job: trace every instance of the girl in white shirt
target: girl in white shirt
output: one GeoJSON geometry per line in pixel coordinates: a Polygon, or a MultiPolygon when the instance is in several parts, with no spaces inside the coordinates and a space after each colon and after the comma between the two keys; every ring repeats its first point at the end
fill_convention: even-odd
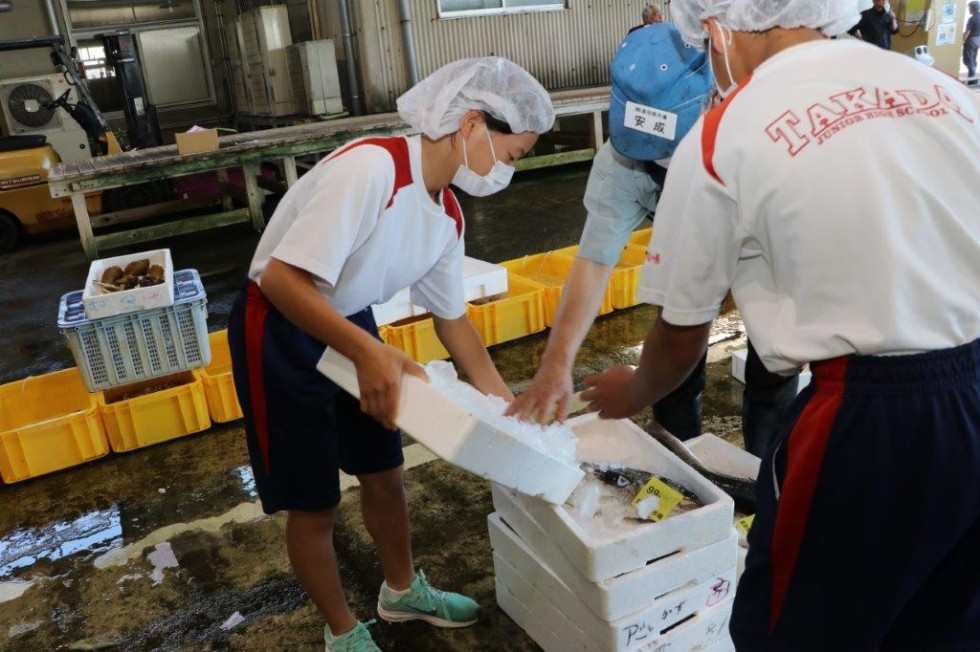
{"type": "Polygon", "coordinates": [[[410,285],[413,302],[431,310],[438,336],[458,366],[481,391],[513,399],[466,314],[462,280],[464,222],[450,183],[477,197],[502,190],[510,182],[514,161],[531,151],[540,134],[550,129],[555,118],[549,95],[526,71],[504,58],[492,57],[456,62],[439,70],[398,99],[399,114],[420,136],[358,139],[334,152],[300,180],[285,194],[258,246],[249,271],[249,283],[237,301],[229,321],[229,343],[257,489],[266,513],[287,509],[286,546],[294,572],[326,620],[325,639],[328,650],[378,650],[364,624],[351,613],[343,594],[332,542],[340,497],[338,469],[360,478],[363,521],[378,547],[385,576],[377,604],[380,617],[392,621],[421,619],[442,627],[460,627],[475,623],[478,605],[467,597],[433,589],[413,564],[403,480],[401,437],[395,427],[402,374],[426,375],[406,353],[381,343],[370,307],[410,285]],[[333,347],[356,364],[361,399],[359,403],[316,371],[315,366],[326,346],[333,347]]]}

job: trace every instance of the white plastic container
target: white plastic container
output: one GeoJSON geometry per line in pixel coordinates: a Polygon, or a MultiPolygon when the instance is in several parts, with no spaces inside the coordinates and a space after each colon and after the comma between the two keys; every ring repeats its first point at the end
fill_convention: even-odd
{"type": "Polygon", "coordinates": [[[173,306],[174,299],[173,265],[169,249],[161,249],[96,260],[91,263],[82,296],[82,300],[86,317],[90,320],[105,318],[138,311],[173,306]],[[160,265],[164,270],[164,284],[114,292],[106,292],[97,287],[93,282],[100,281],[105,270],[115,265],[124,269],[130,262],[148,258],[150,265],[160,265]]]}
{"type": "Polygon", "coordinates": [[[682,442],[708,469],[732,476],[749,478],[756,480],[761,463],[760,458],[710,433],[706,433],[697,437],[682,442]]]}
{"type": "Polygon", "coordinates": [[[728,538],[731,534],[734,512],[732,499],[629,420],[599,420],[594,413],[567,421],[579,439],[578,459],[599,462],[620,463],[657,474],[680,483],[695,494],[704,506],[657,522],[624,521],[615,528],[608,528],[598,519],[580,516],[570,505],[545,503],[523,495],[514,495],[515,501],[546,531],[576,569],[591,581],[597,582],[639,569],[652,561],[680,551],[691,551],[728,538]]]}
{"type": "MultiPolygon", "coordinates": [[[[464,297],[467,302],[482,299],[507,292],[508,288],[507,269],[501,266],[469,257],[464,257],[463,265],[464,283],[464,297]]],[[[385,303],[372,306],[376,323],[380,326],[411,317],[426,314],[427,310],[411,303],[410,290],[406,287],[385,303]]]]}
{"type": "MultiPolygon", "coordinates": [[[[509,552],[510,560],[495,551],[494,556],[498,604],[535,639],[535,630],[546,629],[559,637],[564,631],[566,645],[572,637],[579,640],[580,649],[598,650],[602,652],[630,652],[636,650],[655,650],[668,643],[671,650],[692,650],[700,646],[708,646],[727,635],[727,624],[735,589],[733,568],[724,576],[689,589],[665,596],[655,608],[651,607],[614,623],[600,621],[584,607],[573,592],[559,582],[530,550],[524,547],[522,553],[509,552]],[[544,627],[526,627],[536,620],[544,627]]],[[[511,533],[507,539],[521,547],[521,541],[511,533]]]]}
{"type": "MultiPolygon", "coordinates": [[[[593,583],[579,572],[565,556],[549,532],[540,527],[513,499],[514,493],[510,490],[493,485],[493,504],[499,518],[540,558],[546,560],[549,568],[564,585],[568,586],[597,617],[607,621],[617,620],[637,611],[639,605],[651,604],[661,596],[691,583],[697,583],[723,574],[735,565],[738,545],[738,536],[734,529],[728,538],[698,549],[680,551],[619,576],[593,583]]],[[[491,543],[495,540],[491,527],[491,543]]]]}
{"type": "Polygon", "coordinates": [[[547,597],[552,607],[571,619],[599,649],[623,652],[647,648],[649,643],[665,635],[671,627],[692,616],[707,610],[727,600],[735,591],[735,558],[731,555],[729,567],[717,575],[698,582],[692,581],[652,600],[639,601],[634,606],[632,613],[613,621],[601,619],[584,604],[582,593],[563,583],[553,572],[547,562],[540,557],[505,524],[498,514],[488,517],[490,537],[494,550],[494,564],[497,581],[518,598],[530,598],[527,585],[547,597]]]}
{"type": "MultiPolygon", "coordinates": [[[[420,443],[445,460],[475,474],[526,494],[557,505],[565,502],[585,475],[581,469],[542,452],[483,421],[452,401],[421,379],[407,375],[403,377],[397,425],[420,443]]],[[[360,396],[354,364],[333,349],[327,349],[317,366],[318,370],[355,397],[360,396]]]]}
{"type": "MultiPolygon", "coordinates": [[[[742,384],[745,384],[745,372],[747,360],[747,349],[742,349],[732,353],[732,370],[731,375],[742,384]]],[[[807,365],[800,375],[797,389],[797,393],[803,390],[812,380],[812,375],[807,365]]]]}

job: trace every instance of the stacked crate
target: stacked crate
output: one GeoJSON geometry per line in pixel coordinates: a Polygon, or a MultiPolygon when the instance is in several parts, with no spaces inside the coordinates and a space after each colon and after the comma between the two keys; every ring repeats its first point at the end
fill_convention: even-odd
{"type": "Polygon", "coordinates": [[[99,260],[92,263],[85,289],[62,296],[58,322],[87,389],[94,394],[102,424],[113,452],[123,452],[205,430],[211,426],[204,390],[199,371],[211,362],[211,352],[207,329],[207,297],[196,269],[173,271],[169,250],[164,249],[99,260]],[[105,269],[113,265],[123,267],[138,259],[146,259],[165,268],[165,284],[99,295],[93,288],[105,269]]]}
{"type": "Polygon", "coordinates": [[[287,48],[292,42],[286,6],[262,6],[245,13],[235,20],[241,24],[239,44],[244,65],[245,80],[251,100],[251,114],[267,116],[282,116],[296,114],[299,108],[295,100],[288,65],[287,48]]]}
{"type": "Polygon", "coordinates": [[[579,438],[579,459],[623,464],[674,480],[695,493],[704,506],[657,522],[624,521],[614,529],[595,518],[583,516],[569,505],[555,505],[494,485],[493,490],[494,513],[489,518],[490,539],[493,547],[498,605],[547,651],[630,652],[634,650],[731,650],[727,627],[735,590],[738,537],[732,525],[734,505],[730,498],[628,420],[608,421],[589,415],[569,422],[579,438]]]}

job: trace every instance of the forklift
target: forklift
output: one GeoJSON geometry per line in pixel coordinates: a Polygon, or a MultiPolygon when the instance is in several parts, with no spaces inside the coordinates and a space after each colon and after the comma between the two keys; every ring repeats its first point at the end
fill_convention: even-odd
{"type": "MultiPolygon", "coordinates": [[[[51,197],[47,184],[48,174],[62,159],[43,134],[19,135],[0,135],[0,252],[13,250],[23,234],[35,234],[63,230],[75,225],[71,199],[51,197]]],[[[0,51],[20,50],[32,48],[50,48],[52,64],[64,76],[69,88],[55,98],[40,86],[27,84],[22,92],[10,94],[7,100],[20,114],[29,117],[34,114],[42,121],[60,109],[80,125],[88,137],[89,151],[94,156],[119,153],[123,151],[111,128],[90,94],[76,58],[65,49],[65,39],[59,35],[0,41],[0,51]],[[68,101],[73,90],[75,94],[75,103],[68,101]]],[[[155,108],[147,102],[133,36],[130,32],[121,31],[99,35],[123,93],[129,148],[145,148],[161,144],[162,140],[155,108]]],[[[86,203],[91,213],[118,211],[166,200],[172,192],[167,184],[147,183],[86,195],[86,203]]]]}

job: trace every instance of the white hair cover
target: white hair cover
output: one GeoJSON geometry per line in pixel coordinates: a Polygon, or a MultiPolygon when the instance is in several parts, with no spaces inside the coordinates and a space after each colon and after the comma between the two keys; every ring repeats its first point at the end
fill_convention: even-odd
{"type": "Polygon", "coordinates": [[[708,18],[714,18],[723,26],[738,32],[761,32],[777,27],[787,29],[802,27],[818,30],[827,36],[834,36],[844,33],[860,21],[859,1],[855,0],[674,0],[671,4],[671,16],[686,42],[702,49],[707,35],[700,22],[708,18]]]}
{"type": "Polygon", "coordinates": [[[533,76],[516,64],[502,57],[486,57],[461,60],[445,65],[421,81],[397,99],[397,111],[404,121],[430,138],[436,139],[459,130],[462,117],[470,110],[481,110],[508,124],[513,133],[533,132],[540,134],[547,132],[553,126],[555,115],[549,94],[533,76]]]}

